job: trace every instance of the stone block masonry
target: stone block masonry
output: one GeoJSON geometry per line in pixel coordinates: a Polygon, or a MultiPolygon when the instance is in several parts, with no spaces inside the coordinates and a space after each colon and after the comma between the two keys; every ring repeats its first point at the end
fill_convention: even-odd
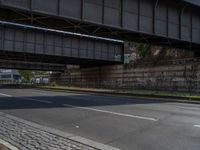
{"type": "Polygon", "coordinates": [[[58,82],[58,84],[63,84],[73,86],[84,87],[107,88],[111,88],[118,89],[116,88],[135,89],[142,89],[149,90],[147,89],[156,90],[179,91],[200,92],[200,62],[194,59],[190,60],[175,61],[172,63],[166,63],[165,65],[155,66],[151,66],[145,65],[141,66],[121,65],[107,66],[88,68],[72,69],[63,74],[57,74],[54,76],[52,76],[52,80],[58,82]]]}

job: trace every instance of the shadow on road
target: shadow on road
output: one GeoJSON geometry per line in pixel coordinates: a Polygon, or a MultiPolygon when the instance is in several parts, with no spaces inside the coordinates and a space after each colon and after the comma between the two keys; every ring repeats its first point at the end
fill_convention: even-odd
{"type": "MultiPolygon", "coordinates": [[[[66,108],[67,107],[62,104],[67,104],[75,106],[85,107],[100,106],[104,106],[125,105],[129,105],[146,104],[161,103],[174,102],[172,101],[168,101],[152,100],[141,98],[129,98],[118,96],[113,96],[86,94],[74,94],[76,93],[71,94],[69,93],[65,95],[64,96],[61,92],[59,97],[59,93],[58,91],[57,95],[51,96],[53,95],[47,95],[43,96],[35,94],[31,94],[33,95],[27,97],[25,96],[19,96],[11,95],[14,97],[10,97],[0,96],[0,110],[13,109],[20,109],[49,108],[60,108],[64,107],[66,108]],[[51,103],[49,103],[41,102],[39,101],[46,101],[51,103]]],[[[28,90],[22,88],[21,90],[23,91],[28,90]]],[[[10,90],[12,89],[11,87],[10,90]]]]}

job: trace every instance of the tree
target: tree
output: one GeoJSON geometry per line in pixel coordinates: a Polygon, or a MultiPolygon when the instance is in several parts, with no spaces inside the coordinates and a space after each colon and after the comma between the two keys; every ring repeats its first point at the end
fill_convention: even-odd
{"type": "Polygon", "coordinates": [[[147,44],[137,44],[136,47],[138,51],[138,53],[141,58],[145,58],[148,53],[150,49],[151,45],[147,44]]]}
{"type": "Polygon", "coordinates": [[[19,72],[22,78],[25,82],[30,82],[32,77],[33,77],[33,75],[32,71],[28,70],[19,70],[19,72]]]}

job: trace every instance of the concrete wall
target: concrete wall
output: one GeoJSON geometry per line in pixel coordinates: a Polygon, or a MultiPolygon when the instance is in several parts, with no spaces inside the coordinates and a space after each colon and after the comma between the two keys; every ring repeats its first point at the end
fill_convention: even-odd
{"type": "Polygon", "coordinates": [[[135,67],[130,65],[123,65],[109,66],[89,68],[77,69],[72,69],[64,74],[56,74],[52,80],[58,79],[57,80],[61,84],[83,87],[89,87],[112,88],[147,89],[163,90],[176,91],[189,91],[200,92],[200,62],[196,59],[185,59],[179,61],[177,60],[169,63],[165,63],[168,65],[155,66],[157,67],[142,65],[144,66],[139,66],[135,67]]]}

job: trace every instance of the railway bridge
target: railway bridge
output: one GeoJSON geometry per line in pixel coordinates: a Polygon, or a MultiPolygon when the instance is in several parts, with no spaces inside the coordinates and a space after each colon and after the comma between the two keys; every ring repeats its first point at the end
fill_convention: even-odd
{"type": "Polygon", "coordinates": [[[24,61],[24,60],[34,62],[38,61],[46,63],[70,64],[85,65],[102,65],[123,63],[123,41],[134,41],[185,49],[198,51],[200,47],[200,2],[197,0],[41,0],[0,0],[0,20],[1,18],[0,37],[1,57],[8,59],[24,61]]]}

